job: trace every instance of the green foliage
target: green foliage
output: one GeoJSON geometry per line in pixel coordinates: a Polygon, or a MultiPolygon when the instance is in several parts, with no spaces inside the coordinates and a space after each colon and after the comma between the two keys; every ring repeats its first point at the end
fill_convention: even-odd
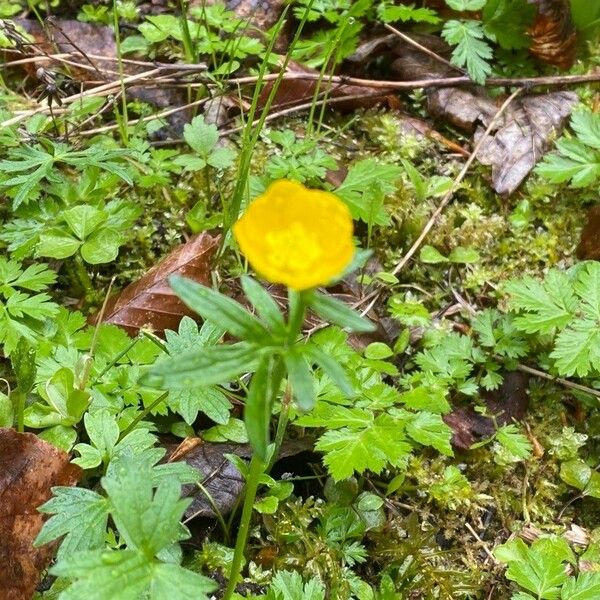
{"type": "Polygon", "coordinates": [[[536,7],[525,0],[487,0],[482,15],[486,36],[499,44],[501,48],[510,50],[530,47],[531,40],[526,29],[531,25],[536,13],[536,7]]]}
{"type": "Polygon", "coordinates": [[[379,225],[389,224],[389,218],[384,208],[383,203],[385,197],[393,194],[396,190],[401,174],[401,169],[397,165],[381,163],[373,159],[365,159],[355,163],[350,167],[344,180],[335,192],[348,206],[354,219],[362,219],[366,224],[379,225]]]}
{"type": "Polygon", "coordinates": [[[88,167],[95,167],[113,174],[131,185],[133,181],[129,170],[124,162],[124,158],[127,153],[124,149],[107,148],[99,144],[94,144],[83,150],[74,150],[69,146],[62,143],[49,141],[44,144],[26,145],[9,149],[7,159],[0,161],[0,184],[13,199],[13,209],[17,208],[24,202],[28,202],[38,196],[40,184],[45,181],[51,183],[59,181],[56,171],[56,165],[68,165],[82,169],[88,167]]]}
{"type": "Polygon", "coordinates": [[[406,4],[397,5],[391,2],[384,2],[378,6],[378,14],[382,21],[389,23],[398,21],[405,22],[413,21],[419,23],[427,23],[433,25],[437,25],[441,20],[434,10],[424,7],[417,7],[413,4],[408,5],[406,4]]]}
{"type": "Polygon", "coordinates": [[[495,558],[508,565],[506,577],[516,583],[523,589],[533,594],[518,592],[511,597],[515,600],[523,600],[531,598],[554,600],[591,600],[600,594],[600,574],[595,572],[581,572],[577,575],[569,575],[566,569],[575,563],[575,557],[567,542],[562,538],[553,536],[540,538],[528,546],[519,538],[497,547],[494,552],[495,558]]]}
{"type": "Polygon", "coordinates": [[[298,0],[294,13],[301,20],[306,13],[308,23],[322,19],[331,27],[319,30],[310,37],[299,40],[292,50],[292,56],[294,60],[298,60],[313,68],[334,66],[352,54],[357,48],[359,41],[359,36],[364,26],[363,20],[372,8],[371,0],[298,0]],[[325,64],[329,58],[330,64],[325,64]]]}
{"type": "Polygon", "coordinates": [[[272,581],[268,592],[265,596],[266,600],[325,600],[325,590],[322,583],[316,578],[309,578],[305,583],[302,579],[301,575],[297,572],[279,571],[275,576],[272,581]]]}
{"type": "Polygon", "coordinates": [[[44,322],[58,313],[58,307],[44,291],[56,278],[55,273],[47,268],[46,264],[33,264],[24,269],[18,262],[0,257],[0,341],[3,345],[5,355],[10,355],[15,349],[20,339],[24,338],[34,344],[42,335],[44,322]]]}
{"type": "Polygon", "coordinates": [[[218,169],[225,169],[231,166],[235,157],[235,153],[229,148],[225,146],[218,146],[219,134],[216,125],[212,124],[206,124],[203,116],[198,116],[184,126],[184,139],[195,153],[191,154],[178,154],[174,162],[188,170],[192,171],[201,170],[208,166],[218,169]]]}
{"type": "Polygon", "coordinates": [[[497,43],[502,49],[511,50],[529,47],[531,41],[527,32],[536,14],[536,7],[524,0],[446,0],[446,4],[457,11],[478,11],[482,9],[481,21],[452,19],[445,22],[441,35],[450,45],[455,46],[452,55],[452,63],[460,67],[466,67],[470,77],[477,83],[483,84],[492,71],[491,60],[493,56],[493,50],[488,41],[497,43]]]}
{"type": "Polygon", "coordinates": [[[58,562],[52,569],[53,574],[73,580],[69,588],[61,594],[61,598],[74,599],[83,597],[109,600],[115,597],[137,599],[143,593],[156,600],[192,595],[204,598],[217,587],[211,580],[185,569],[178,564],[181,558],[178,542],[189,537],[189,531],[179,522],[190,501],[180,498],[181,478],[170,472],[152,467],[154,460],[143,454],[136,457],[128,452],[112,463],[102,482],[106,498],[94,492],[67,488],[56,488],[57,495],[40,509],[54,515],[45,524],[37,539],[37,544],[43,544],[66,533],[65,542],[69,550],[78,550],[70,555],[63,551],[58,562]],[[117,549],[104,548],[104,532],[109,514],[125,547],[117,549]],[[80,524],[75,531],[67,528],[67,521],[75,517],[80,524]]]}
{"type": "MultiPolygon", "coordinates": [[[[228,422],[231,405],[222,389],[214,385],[193,385],[184,387],[178,386],[169,390],[168,404],[170,408],[181,415],[190,426],[197,418],[198,412],[202,412],[217,423],[224,424],[228,422]]],[[[178,333],[166,330],[166,352],[173,357],[179,357],[182,353],[197,348],[201,348],[215,345],[222,335],[222,331],[206,322],[199,331],[197,323],[188,317],[184,317],[180,323],[178,333]]]]}
{"type": "Polygon", "coordinates": [[[265,167],[266,172],[271,180],[282,179],[289,179],[299,181],[309,185],[318,185],[325,178],[327,170],[334,170],[338,165],[333,158],[318,147],[316,141],[310,138],[298,139],[292,130],[283,130],[269,132],[269,139],[281,148],[280,154],[271,156],[265,167]]]}
{"type": "Polygon", "coordinates": [[[125,211],[118,210],[125,207],[116,202],[108,205],[105,210],[99,209],[89,205],[78,205],[62,212],[59,222],[53,227],[41,233],[36,249],[37,255],[59,259],[67,258],[79,252],[84,261],[91,264],[97,264],[111,262],[116,258],[120,246],[125,240],[125,233],[132,225],[139,213],[136,209],[125,211]]]}
{"type": "Polygon", "coordinates": [[[543,160],[536,166],[536,171],[553,183],[561,183],[570,182],[571,187],[580,188],[591,186],[597,182],[600,177],[600,114],[581,109],[573,113],[571,120],[571,127],[575,133],[575,137],[563,136],[556,142],[556,152],[545,155],[543,160]]]}
{"type": "Polygon", "coordinates": [[[442,31],[442,35],[446,42],[456,47],[452,53],[452,62],[458,66],[466,68],[471,78],[477,83],[483,84],[492,71],[490,60],[493,54],[492,49],[485,39],[485,32],[480,22],[471,20],[465,21],[451,20],[446,22],[442,31]]]}
{"type": "Polygon", "coordinates": [[[352,374],[353,393],[352,398],[347,395],[341,395],[325,371],[320,375],[317,384],[318,400],[313,410],[295,420],[293,424],[304,427],[318,427],[326,430],[318,440],[316,448],[324,453],[324,463],[335,480],[347,479],[355,472],[360,474],[368,470],[378,474],[389,465],[405,469],[411,450],[418,444],[433,447],[443,454],[453,455],[449,444],[450,430],[438,413],[449,411],[448,403],[437,403],[428,390],[423,389],[403,394],[383,382],[383,374],[396,372],[392,365],[376,359],[364,358],[347,348],[345,334],[336,328],[330,328],[316,334],[313,340],[321,350],[343,365],[347,373],[352,374]]]}
{"type": "Polygon", "coordinates": [[[583,376],[600,371],[600,264],[594,261],[581,263],[567,273],[552,268],[542,283],[530,277],[508,283],[506,289],[509,294],[511,307],[518,315],[513,322],[516,328],[529,334],[545,335],[551,340],[553,348],[550,357],[554,359],[556,368],[559,374],[567,376],[576,375],[583,376]]]}

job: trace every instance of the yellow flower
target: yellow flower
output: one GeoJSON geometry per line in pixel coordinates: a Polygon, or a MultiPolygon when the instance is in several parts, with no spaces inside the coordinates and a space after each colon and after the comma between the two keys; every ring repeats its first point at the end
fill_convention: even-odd
{"type": "Polygon", "coordinates": [[[257,273],[271,282],[284,284],[297,291],[304,290],[328,283],[351,262],[355,250],[352,236],[353,222],[349,211],[345,204],[333,194],[325,191],[307,189],[302,184],[292,181],[280,180],[273,183],[265,192],[250,204],[246,211],[232,228],[241,250],[257,273]]]}

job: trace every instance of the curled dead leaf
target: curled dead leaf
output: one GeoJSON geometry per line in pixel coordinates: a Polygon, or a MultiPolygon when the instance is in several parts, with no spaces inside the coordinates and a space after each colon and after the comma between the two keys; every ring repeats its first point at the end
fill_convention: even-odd
{"type": "Polygon", "coordinates": [[[577,41],[577,32],[572,19],[571,8],[569,0],[528,0],[533,4],[537,5],[538,12],[534,22],[530,29],[532,41],[530,53],[540,60],[564,69],[570,68],[574,64],[577,41]]]}
{"type": "Polygon", "coordinates": [[[71,486],[77,483],[81,475],[81,468],[70,463],[70,456],[32,434],[18,432],[9,428],[0,428],[0,599],[5,600],[31,600],[38,583],[41,571],[48,565],[54,550],[54,544],[34,548],[33,543],[43,524],[44,516],[36,510],[52,496],[51,488],[55,486],[71,486]]]}
{"type": "MultiPolygon", "coordinates": [[[[496,127],[483,143],[477,157],[481,163],[492,167],[492,186],[498,194],[509,195],[515,191],[542,157],[545,150],[565,125],[578,99],[574,92],[560,91],[543,94],[523,95],[514,100],[498,121],[496,127]]],[[[460,129],[474,133],[474,144],[478,141],[498,111],[498,101],[491,98],[484,88],[477,86],[431,88],[426,90],[428,111],[432,116],[448,121],[460,129]]],[[[441,62],[408,45],[404,44],[394,47],[398,58],[393,62],[392,69],[402,79],[435,79],[453,75],[452,71],[441,62]]],[[[418,36],[417,41],[444,58],[448,56],[449,48],[436,36],[418,36]]]]}
{"type": "MultiPolygon", "coordinates": [[[[165,329],[177,330],[179,322],[184,315],[192,316],[193,312],[174,294],[168,283],[168,277],[175,274],[183,276],[205,285],[210,283],[211,262],[218,245],[219,237],[214,237],[206,233],[201,233],[177,248],[139,279],[128,286],[118,295],[108,300],[104,315],[103,322],[117,325],[125,329],[129,335],[136,335],[143,326],[162,336],[165,329]]],[[[95,314],[91,321],[96,322],[99,315],[95,314]]]]}
{"type": "MultiPolygon", "coordinates": [[[[243,476],[235,465],[225,455],[237,456],[246,461],[253,455],[249,444],[218,443],[206,442],[198,438],[188,438],[173,450],[168,461],[182,460],[199,471],[203,477],[200,486],[185,485],[182,492],[185,497],[193,496],[193,501],[185,512],[185,517],[189,519],[197,517],[216,517],[215,508],[222,515],[228,514],[237,504],[243,492],[245,482],[243,476]]],[[[312,450],[314,441],[308,438],[286,440],[282,445],[278,459],[289,457],[312,450]]]]}

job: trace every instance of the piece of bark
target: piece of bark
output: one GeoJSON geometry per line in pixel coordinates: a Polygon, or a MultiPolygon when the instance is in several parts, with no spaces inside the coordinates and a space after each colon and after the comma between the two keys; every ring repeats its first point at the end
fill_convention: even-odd
{"type": "Polygon", "coordinates": [[[33,543],[41,528],[45,517],[36,509],[52,497],[51,488],[55,486],[71,486],[77,483],[81,475],[81,469],[76,465],[71,464],[69,455],[32,434],[18,433],[12,428],[0,428],[0,599],[5,600],[31,600],[38,583],[41,571],[46,568],[54,552],[55,544],[48,544],[38,548],[33,548],[33,543]]]}
{"type": "MultiPolygon", "coordinates": [[[[129,335],[135,336],[143,326],[162,336],[165,329],[176,330],[182,317],[195,315],[173,292],[168,283],[168,277],[176,274],[186,277],[204,285],[210,285],[211,262],[218,245],[219,237],[214,237],[205,232],[195,236],[186,243],[178,247],[150,270],[142,277],[125,288],[120,294],[109,299],[104,314],[103,322],[117,325],[125,329],[129,335]]],[[[91,321],[96,322],[99,314],[95,314],[91,321]]]]}
{"type": "Polygon", "coordinates": [[[577,247],[576,254],[580,260],[600,260],[600,205],[595,205],[588,210],[587,217],[587,221],[582,231],[580,241],[577,247]]]}
{"type": "MultiPolygon", "coordinates": [[[[487,392],[482,395],[489,414],[496,416],[496,422],[499,427],[523,419],[526,413],[528,405],[528,391],[529,377],[523,373],[515,371],[505,373],[503,381],[499,389],[493,392],[487,392]]],[[[451,428],[453,433],[451,441],[454,447],[463,450],[467,450],[476,442],[495,433],[495,428],[493,419],[478,413],[470,407],[455,407],[453,411],[443,417],[445,423],[451,428]]]]}

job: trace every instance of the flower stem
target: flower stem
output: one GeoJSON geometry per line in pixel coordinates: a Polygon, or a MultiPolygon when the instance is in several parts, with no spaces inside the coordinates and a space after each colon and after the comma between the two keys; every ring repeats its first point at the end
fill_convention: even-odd
{"type": "MultiPolygon", "coordinates": [[[[270,460],[266,465],[254,452],[251,460],[247,477],[244,501],[228,583],[223,596],[223,600],[231,600],[233,595],[241,572],[254,504],[261,475],[270,470],[277,458],[286,430],[292,398],[291,389],[288,384],[283,399],[270,460]]],[[[288,335],[287,344],[293,345],[301,331],[306,310],[306,298],[300,293],[289,290],[288,298],[289,302],[288,335]]],[[[273,405],[281,385],[284,376],[283,361],[279,361],[277,368],[273,369],[273,378],[270,384],[271,407],[273,405]]]]}
{"type": "Polygon", "coordinates": [[[266,465],[258,458],[256,454],[253,454],[250,464],[246,482],[245,496],[241,519],[238,531],[229,580],[223,596],[223,600],[231,600],[237,584],[237,581],[241,571],[244,558],[244,552],[249,531],[252,513],[260,478],[266,465]]]}

